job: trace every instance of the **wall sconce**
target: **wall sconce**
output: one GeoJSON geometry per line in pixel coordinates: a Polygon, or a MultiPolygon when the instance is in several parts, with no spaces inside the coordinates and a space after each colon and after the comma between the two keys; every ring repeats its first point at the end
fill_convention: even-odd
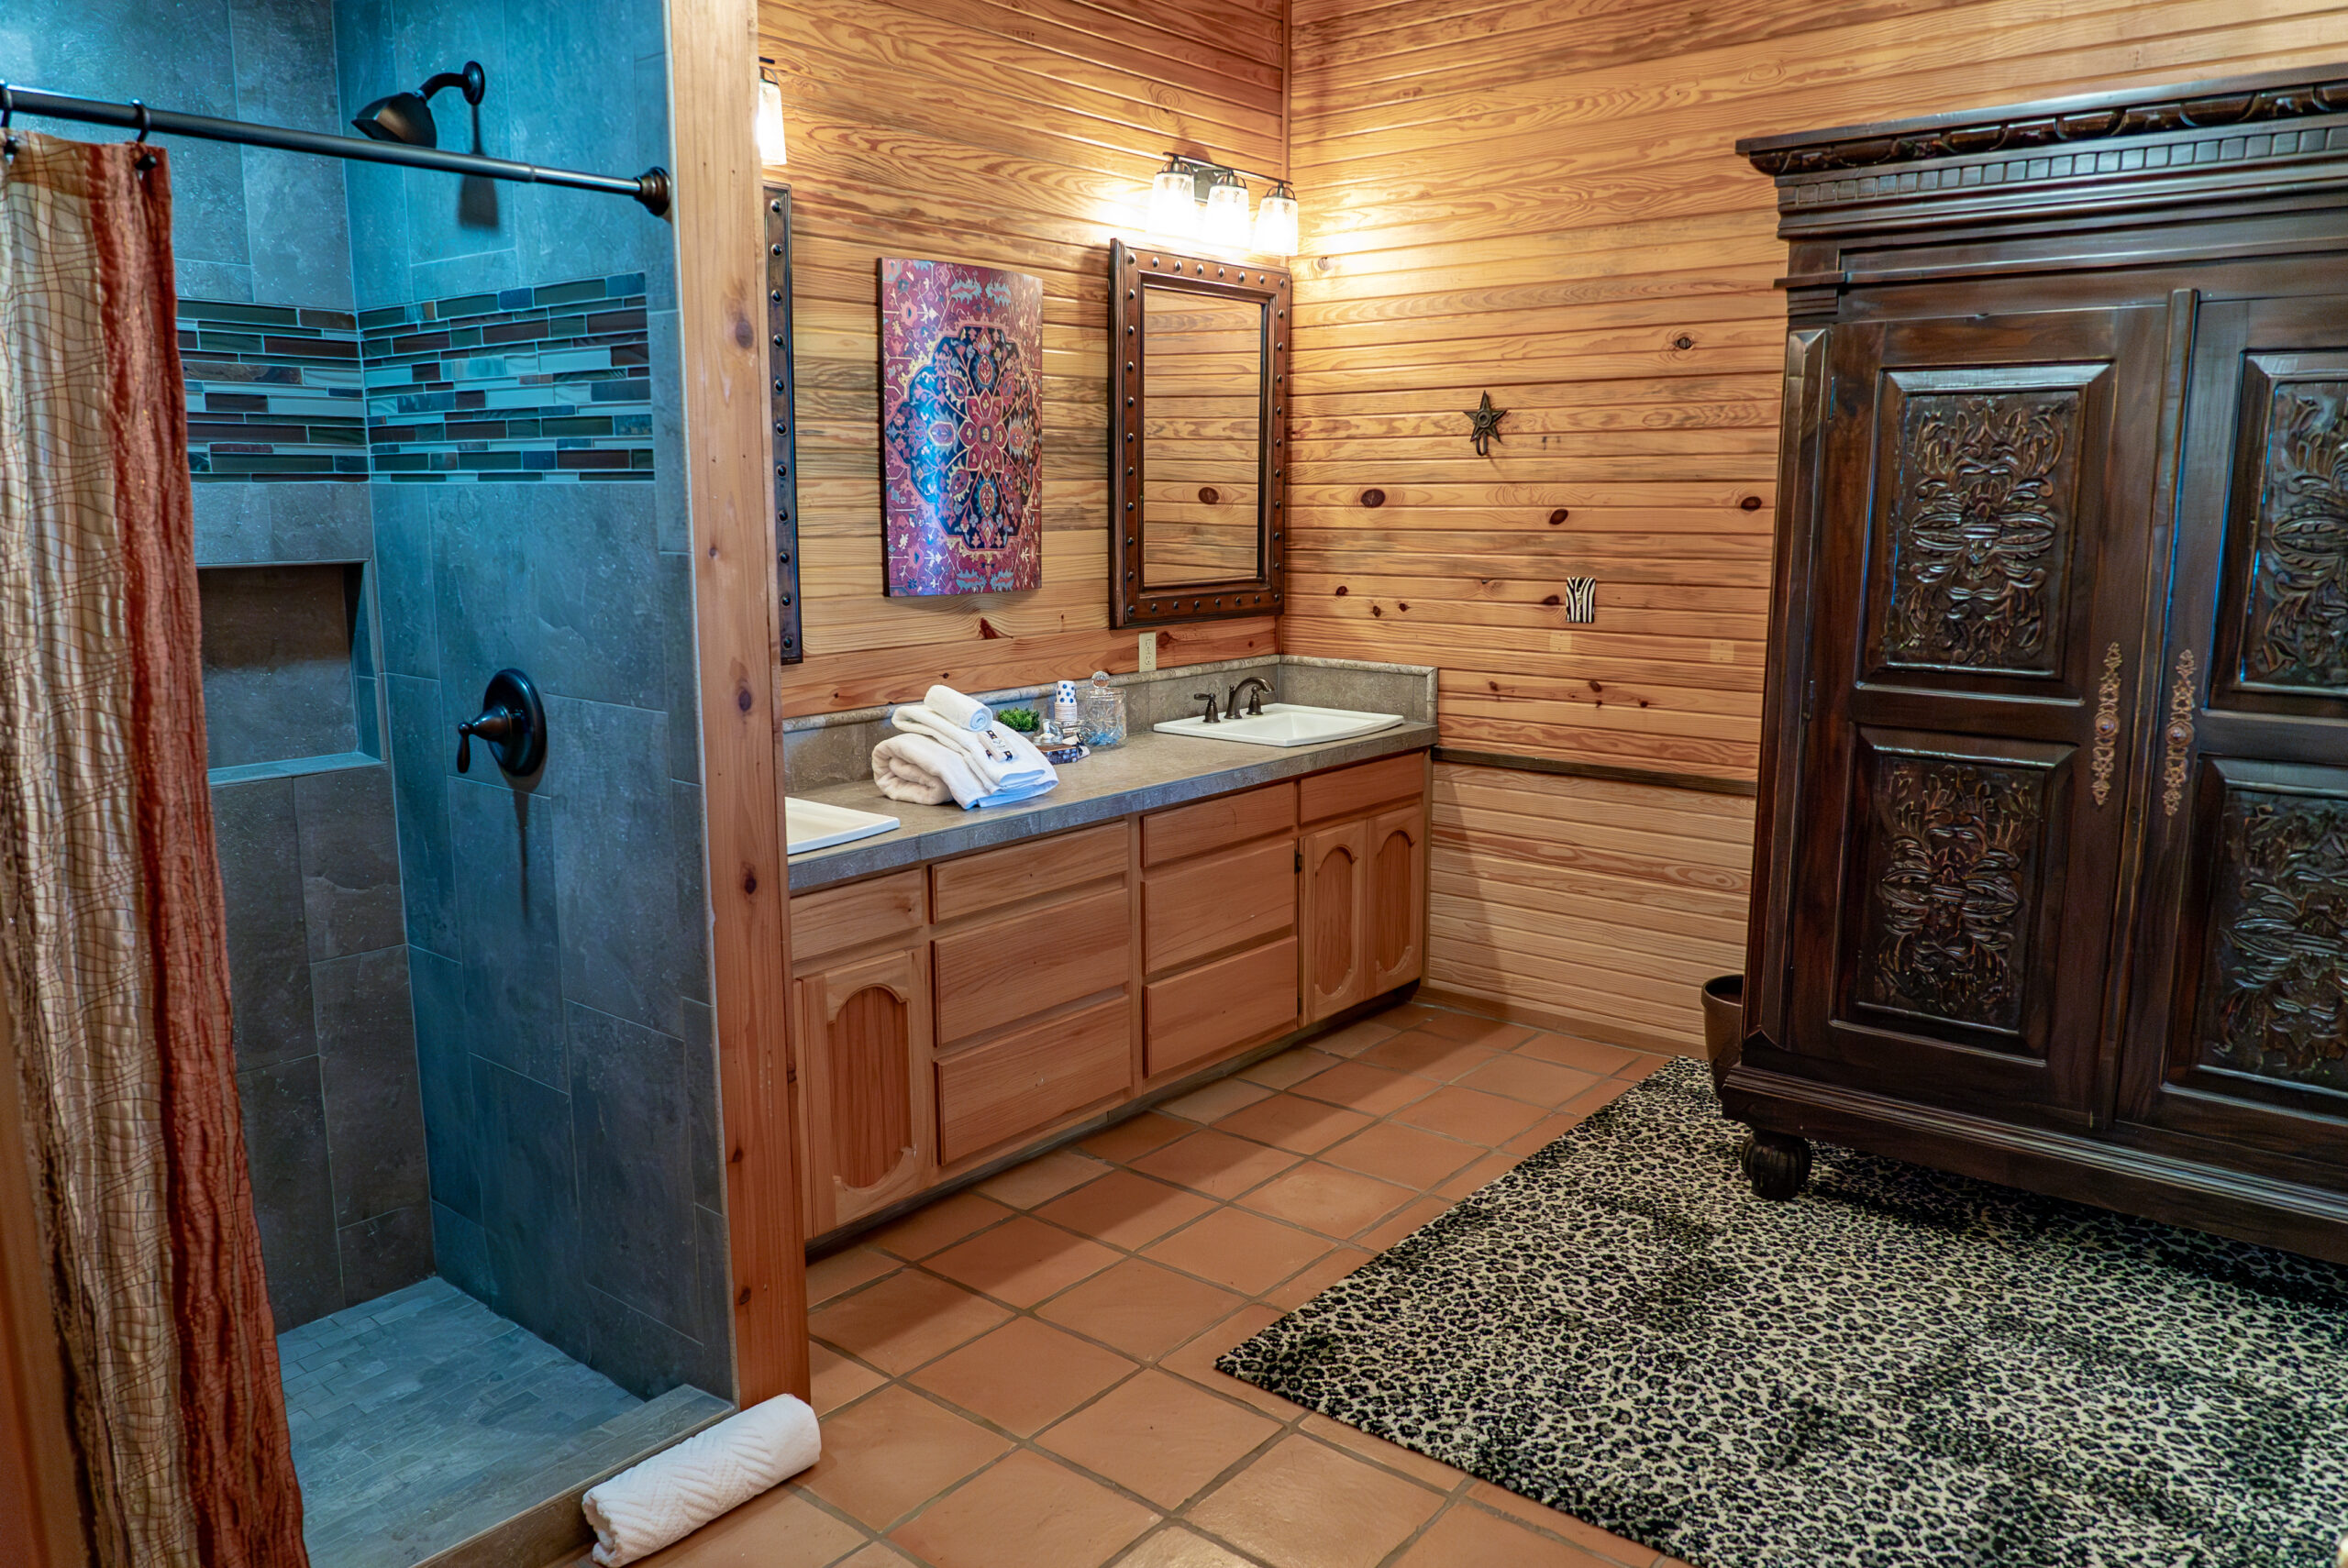
{"type": "Polygon", "coordinates": [[[1246,250],[1286,257],[1294,254],[1299,242],[1299,205],[1289,182],[1259,173],[1253,176],[1271,185],[1251,224],[1246,171],[1172,152],[1166,167],[1153,177],[1148,204],[1147,228],[1151,234],[1168,240],[1196,240],[1220,249],[1246,250]]]}
{"type": "Polygon", "coordinates": [[[774,63],[769,57],[760,57],[759,101],[756,121],[757,141],[760,163],[768,167],[788,166],[787,139],[781,89],[771,72],[764,68],[774,63]]]}

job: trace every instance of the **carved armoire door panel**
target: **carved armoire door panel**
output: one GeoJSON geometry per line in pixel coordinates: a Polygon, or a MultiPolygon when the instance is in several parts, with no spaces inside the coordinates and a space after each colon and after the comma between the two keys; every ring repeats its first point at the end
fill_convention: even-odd
{"type": "Polygon", "coordinates": [[[2141,671],[2166,308],[2141,308],[1840,324],[1833,330],[1808,644],[1795,692],[1807,712],[1785,947],[1786,1049],[1805,1058],[1804,1074],[1867,1092],[2070,1127],[2095,1119],[2105,1010],[2100,988],[2071,978],[2102,969],[2110,947],[2130,767],[2121,699],[2141,671]]]}
{"type": "Polygon", "coordinates": [[[2177,513],[2176,586],[2162,666],[2164,726],[2147,817],[2146,881],[2120,1095],[2130,1136],[2157,1143],[2220,1140],[2237,1148],[2237,1161],[2276,1177],[2348,1187],[2348,296],[2212,303],[2199,311],[2177,513]]]}

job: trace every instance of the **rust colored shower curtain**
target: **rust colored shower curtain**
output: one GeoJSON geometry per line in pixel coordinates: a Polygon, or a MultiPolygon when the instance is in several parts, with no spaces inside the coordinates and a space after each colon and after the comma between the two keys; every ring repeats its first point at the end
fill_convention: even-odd
{"type": "Polygon", "coordinates": [[[235,1086],[222,902],[207,792],[184,400],[175,333],[168,160],[140,172],[141,148],[61,140],[17,130],[15,156],[0,168],[0,981],[7,987],[30,1158],[97,1559],[108,1568],[298,1568],[306,1562],[235,1086]]]}

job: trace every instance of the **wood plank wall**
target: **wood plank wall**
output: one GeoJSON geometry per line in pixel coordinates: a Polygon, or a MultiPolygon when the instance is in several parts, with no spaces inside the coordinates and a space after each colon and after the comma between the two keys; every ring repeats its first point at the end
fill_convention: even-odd
{"type": "MultiPolygon", "coordinates": [[[[1744,780],[1755,767],[1783,326],[1772,187],[1733,155],[1736,137],[2348,58],[2348,7],[2331,0],[1293,0],[1290,129],[1307,255],[1297,258],[1292,569],[1280,643],[1289,651],[1441,664],[1444,739],[1453,747],[1744,780]],[[1511,414],[1490,459],[1473,457],[1460,415],[1486,388],[1511,414]],[[1553,596],[1573,574],[1599,578],[1597,624],[1568,628],[1553,596]]],[[[1700,1037],[1694,985],[1740,964],[1751,802],[1683,790],[1445,765],[1437,778],[1430,983],[1582,1021],[1591,1032],[1690,1043],[1700,1037]]]]}
{"type": "MultiPolygon", "coordinates": [[[[786,101],[793,201],[805,663],[781,671],[782,712],[806,714],[917,695],[934,679],[979,689],[1136,668],[1139,633],[1108,631],[1106,428],[1108,241],[1141,233],[1148,181],[1171,149],[1267,171],[1285,171],[1285,0],[760,0],[761,54],[773,58],[786,101]],[[883,597],[878,468],[876,262],[884,254],[1019,269],[1044,279],[1045,585],[1029,593],[925,600],[883,597]]],[[[1270,618],[1170,630],[1157,636],[1161,665],[1236,657],[1276,646],[1270,618]]]]}

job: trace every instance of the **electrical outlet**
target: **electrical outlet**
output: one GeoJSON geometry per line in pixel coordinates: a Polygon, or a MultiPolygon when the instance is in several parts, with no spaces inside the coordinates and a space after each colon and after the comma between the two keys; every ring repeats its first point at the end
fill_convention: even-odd
{"type": "Polygon", "coordinates": [[[1142,631],[1138,636],[1138,670],[1143,673],[1154,672],[1157,667],[1157,634],[1153,631],[1142,631]]]}

